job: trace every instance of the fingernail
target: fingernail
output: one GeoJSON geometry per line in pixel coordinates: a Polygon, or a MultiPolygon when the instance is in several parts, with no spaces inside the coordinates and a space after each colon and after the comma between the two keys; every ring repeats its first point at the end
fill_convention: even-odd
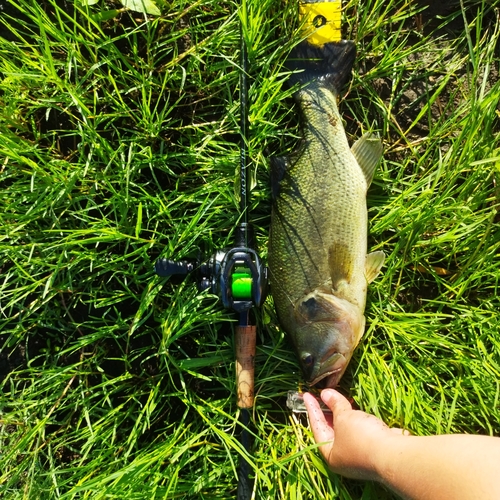
{"type": "Polygon", "coordinates": [[[334,389],[328,388],[327,389],[323,389],[321,393],[321,397],[324,401],[326,396],[327,399],[328,398],[333,396],[334,397],[336,392],[334,389]]]}

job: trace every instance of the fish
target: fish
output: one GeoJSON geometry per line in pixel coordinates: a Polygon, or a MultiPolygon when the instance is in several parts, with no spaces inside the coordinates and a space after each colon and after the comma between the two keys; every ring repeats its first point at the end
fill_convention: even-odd
{"type": "Polygon", "coordinates": [[[338,93],[350,78],[356,52],[355,42],[343,40],[316,46],[301,41],[286,63],[291,72],[290,84],[301,84],[294,97],[301,110],[303,135],[299,149],[287,157],[271,157],[272,209],[268,253],[270,286],[279,324],[291,339],[307,382],[312,386],[335,387],[341,378],[365,330],[364,312],[368,284],[374,280],[383,266],[385,255],[382,251],[367,253],[368,226],[366,195],[383,152],[382,141],[375,135],[367,132],[350,147],[337,104],[338,93]]]}

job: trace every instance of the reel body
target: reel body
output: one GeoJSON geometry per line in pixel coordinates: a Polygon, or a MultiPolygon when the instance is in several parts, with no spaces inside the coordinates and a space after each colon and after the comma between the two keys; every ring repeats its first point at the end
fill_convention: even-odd
{"type": "Polygon", "coordinates": [[[176,276],[186,276],[194,273],[199,290],[208,290],[221,299],[224,307],[232,309],[239,313],[247,311],[254,307],[260,307],[265,300],[267,291],[267,268],[262,263],[256,251],[248,245],[248,239],[249,228],[248,224],[241,224],[238,228],[235,246],[229,248],[218,250],[204,262],[193,262],[188,260],[178,261],[167,259],[160,259],[155,264],[155,270],[158,275],[163,277],[176,276]]]}

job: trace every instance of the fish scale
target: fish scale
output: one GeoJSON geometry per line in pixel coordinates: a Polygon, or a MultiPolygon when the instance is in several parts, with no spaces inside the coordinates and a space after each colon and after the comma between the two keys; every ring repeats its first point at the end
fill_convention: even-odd
{"type": "MultiPolygon", "coordinates": [[[[350,149],[337,106],[337,87],[350,72],[354,52],[352,42],[340,42],[315,51],[314,70],[308,72],[307,59],[301,82],[308,84],[294,95],[302,111],[304,138],[300,149],[291,160],[273,161],[274,197],[270,236],[269,261],[271,289],[281,326],[291,337],[307,379],[314,384],[325,378],[328,387],[337,384],[364,330],[364,309],[368,282],[375,277],[383,263],[383,252],[376,252],[367,256],[367,221],[366,194],[375,166],[381,155],[382,147],[379,139],[367,133],[350,149]],[[324,72],[318,62],[318,56],[323,57],[324,72]]],[[[306,54],[311,55],[311,48],[305,45],[306,54]]]]}

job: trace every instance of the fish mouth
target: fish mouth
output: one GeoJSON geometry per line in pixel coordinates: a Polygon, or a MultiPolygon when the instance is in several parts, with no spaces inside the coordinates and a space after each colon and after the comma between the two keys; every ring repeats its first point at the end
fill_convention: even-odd
{"type": "Polygon", "coordinates": [[[322,388],[333,388],[337,385],[347,366],[347,360],[345,356],[340,353],[336,352],[330,356],[321,364],[324,366],[329,366],[332,368],[329,370],[321,373],[310,382],[310,385],[314,386],[320,382],[323,382],[322,388]]]}
{"type": "Polygon", "coordinates": [[[321,388],[325,389],[326,388],[335,388],[343,372],[343,367],[342,367],[322,374],[315,378],[309,385],[314,386],[320,382],[324,382],[321,388]]]}

